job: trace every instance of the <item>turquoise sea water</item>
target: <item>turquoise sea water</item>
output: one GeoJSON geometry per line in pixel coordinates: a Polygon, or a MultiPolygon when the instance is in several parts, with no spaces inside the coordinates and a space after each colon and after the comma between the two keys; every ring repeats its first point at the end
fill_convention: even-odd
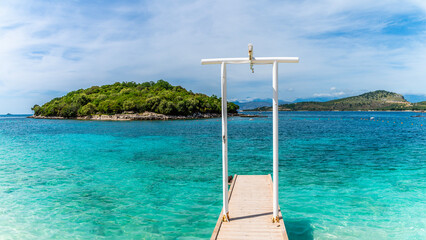
{"type": "MultiPolygon", "coordinates": [[[[64,120],[40,120],[28,119],[23,116],[0,116],[0,239],[205,239],[210,237],[221,208],[221,120],[111,122],[64,120]]],[[[355,112],[282,112],[280,116],[280,204],[290,239],[426,239],[426,118],[412,118],[413,113],[355,112]],[[375,117],[375,121],[361,119],[375,117]]],[[[229,119],[229,174],[269,174],[272,170],[272,119],[267,112],[268,118],[252,119],[234,117],[229,119]]]]}

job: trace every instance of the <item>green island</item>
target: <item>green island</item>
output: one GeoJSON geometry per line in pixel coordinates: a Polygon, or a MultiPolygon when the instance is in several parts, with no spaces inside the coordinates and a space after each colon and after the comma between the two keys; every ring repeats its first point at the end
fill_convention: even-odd
{"type": "MultiPolygon", "coordinates": [[[[409,102],[400,94],[395,93],[382,90],[376,90],[378,91],[369,92],[356,96],[323,102],[302,102],[279,105],[279,111],[426,111],[426,101],[422,102],[414,103],[409,102]]],[[[271,111],[273,107],[261,107],[244,111],[271,111]]]]}
{"type": "MultiPolygon", "coordinates": [[[[81,89],[70,92],[63,97],[55,98],[41,106],[35,105],[32,109],[34,112],[33,118],[52,118],[59,119],[64,118],[69,119],[73,118],[80,119],[107,120],[135,120],[176,119],[204,118],[219,117],[221,112],[221,99],[214,95],[210,96],[198,93],[194,93],[180,86],[173,86],[165,80],[159,80],[156,82],[151,81],[142,83],[128,82],[117,82],[111,85],[93,86],[87,89],[81,89]]],[[[228,102],[228,112],[232,114],[236,114],[239,107],[236,104],[228,102]]]]}

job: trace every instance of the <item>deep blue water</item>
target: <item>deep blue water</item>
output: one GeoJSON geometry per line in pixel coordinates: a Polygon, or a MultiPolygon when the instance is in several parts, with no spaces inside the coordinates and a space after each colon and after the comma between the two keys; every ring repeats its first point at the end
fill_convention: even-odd
{"type": "MultiPolygon", "coordinates": [[[[23,116],[0,116],[0,239],[205,239],[210,237],[221,209],[221,120],[107,122],[66,120],[42,120],[28,119],[23,116]]],[[[412,118],[413,113],[365,112],[281,112],[279,126],[280,148],[280,204],[290,239],[426,239],[426,118],[412,118]]],[[[229,174],[268,174],[272,172],[272,120],[269,113],[264,113],[270,117],[250,119],[235,117],[229,119],[229,174]]]]}

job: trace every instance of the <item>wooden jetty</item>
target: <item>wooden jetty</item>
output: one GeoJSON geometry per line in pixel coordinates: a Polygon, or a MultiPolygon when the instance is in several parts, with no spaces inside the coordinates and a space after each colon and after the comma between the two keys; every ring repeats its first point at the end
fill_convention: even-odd
{"type": "Polygon", "coordinates": [[[215,228],[212,235],[211,239],[281,239],[288,239],[282,216],[279,210],[279,223],[272,223],[273,202],[272,185],[271,175],[235,175],[229,191],[229,206],[230,222],[222,222],[223,210],[220,214],[215,228]]]}

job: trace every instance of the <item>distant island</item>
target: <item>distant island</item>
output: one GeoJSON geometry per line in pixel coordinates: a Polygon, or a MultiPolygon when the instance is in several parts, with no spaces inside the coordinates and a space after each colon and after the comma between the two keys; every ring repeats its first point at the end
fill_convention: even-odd
{"type": "MultiPolygon", "coordinates": [[[[111,120],[154,120],[177,119],[190,119],[220,117],[221,111],[221,100],[216,95],[208,96],[204,94],[194,93],[180,86],[173,86],[165,80],[159,80],[156,82],[146,82],[142,83],[128,82],[117,83],[110,85],[96,86],[71,92],[62,97],[55,98],[41,106],[36,105],[31,109],[35,112],[32,118],[63,119],[111,120]]],[[[233,114],[237,114],[238,107],[236,104],[228,102],[228,113],[233,114]]]]}
{"type": "MultiPolygon", "coordinates": [[[[301,102],[279,105],[279,111],[426,111],[426,101],[415,103],[408,102],[403,95],[382,90],[375,91],[366,93],[356,96],[339,99],[323,102],[301,102]]],[[[244,111],[271,111],[273,107],[260,107],[244,111]]]]}

